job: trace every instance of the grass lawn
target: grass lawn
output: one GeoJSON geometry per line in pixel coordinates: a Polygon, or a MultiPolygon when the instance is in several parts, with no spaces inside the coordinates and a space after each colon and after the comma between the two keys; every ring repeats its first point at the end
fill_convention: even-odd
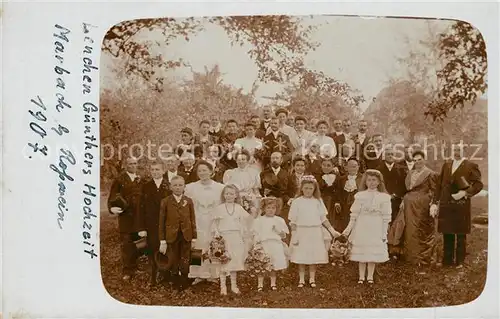
{"type": "MultiPolygon", "coordinates": [[[[295,308],[391,308],[430,307],[456,305],[467,303],[475,299],[481,294],[486,280],[487,260],[487,243],[488,231],[486,227],[474,227],[468,239],[468,254],[465,267],[461,269],[449,268],[432,268],[422,275],[411,265],[388,262],[377,267],[374,287],[357,285],[358,271],[357,264],[352,262],[342,267],[327,265],[320,266],[316,276],[317,288],[296,288],[298,281],[298,271],[296,266],[292,266],[278,277],[278,291],[260,293],[256,291],[257,280],[244,273],[239,274],[239,284],[242,294],[238,296],[230,295],[224,298],[219,295],[219,284],[200,284],[180,294],[174,293],[170,287],[161,285],[155,288],[149,288],[149,269],[146,258],[141,260],[139,273],[129,282],[123,282],[121,278],[121,268],[119,238],[117,228],[117,219],[110,217],[104,206],[101,212],[101,268],[104,285],[111,296],[120,301],[127,303],[143,305],[194,306],[245,307],[295,308]]],[[[487,197],[473,199],[473,214],[485,213],[488,207],[487,197]]]]}

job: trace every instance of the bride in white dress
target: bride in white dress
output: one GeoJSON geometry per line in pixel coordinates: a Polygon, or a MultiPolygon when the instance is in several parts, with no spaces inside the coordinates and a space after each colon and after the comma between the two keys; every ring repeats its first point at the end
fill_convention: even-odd
{"type": "MultiPolygon", "coordinates": [[[[216,182],[211,179],[213,167],[210,163],[204,161],[200,161],[197,166],[197,173],[200,180],[196,182],[186,185],[185,195],[193,200],[195,212],[197,233],[197,239],[194,246],[195,249],[201,249],[204,251],[208,250],[209,244],[211,239],[210,232],[210,228],[213,217],[213,209],[221,203],[221,195],[224,185],[216,182]]],[[[216,282],[219,277],[218,268],[207,260],[203,262],[201,266],[190,266],[189,278],[195,278],[193,285],[205,280],[216,282]]]]}

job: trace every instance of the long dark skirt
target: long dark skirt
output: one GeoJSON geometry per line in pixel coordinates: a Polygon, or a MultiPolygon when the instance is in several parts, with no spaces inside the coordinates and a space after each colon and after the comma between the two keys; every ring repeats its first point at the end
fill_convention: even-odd
{"type": "Polygon", "coordinates": [[[430,203],[431,199],[429,194],[417,191],[411,191],[405,195],[404,200],[405,229],[404,232],[404,249],[405,259],[412,263],[419,264],[431,264],[436,245],[435,224],[435,219],[429,215],[430,203]]]}

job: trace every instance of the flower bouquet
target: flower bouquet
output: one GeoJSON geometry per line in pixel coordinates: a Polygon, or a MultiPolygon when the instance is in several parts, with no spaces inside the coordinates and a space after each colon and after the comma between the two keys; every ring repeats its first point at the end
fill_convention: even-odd
{"type": "Polygon", "coordinates": [[[223,237],[217,234],[210,242],[208,251],[203,254],[203,258],[210,260],[211,263],[223,264],[227,264],[231,259],[227,250],[225,241],[223,237]]]}
{"type": "Polygon", "coordinates": [[[329,254],[332,261],[332,266],[337,264],[342,265],[348,262],[350,255],[351,247],[352,245],[345,236],[342,235],[333,240],[329,250],[329,254]]]}
{"type": "Polygon", "coordinates": [[[251,277],[254,277],[256,275],[262,275],[273,270],[273,266],[270,258],[265,252],[260,242],[256,242],[252,247],[248,254],[247,259],[246,257],[245,264],[246,270],[251,272],[251,277]]]}

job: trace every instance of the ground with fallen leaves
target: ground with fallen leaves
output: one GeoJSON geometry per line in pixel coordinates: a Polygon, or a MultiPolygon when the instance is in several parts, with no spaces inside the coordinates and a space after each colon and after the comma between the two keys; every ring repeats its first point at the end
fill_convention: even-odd
{"type": "MultiPolygon", "coordinates": [[[[182,293],[175,293],[169,286],[159,285],[154,288],[149,288],[149,269],[147,258],[141,258],[138,274],[130,282],[122,282],[121,275],[119,238],[117,230],[117,219],[111,218],[104,208],[101,212],[101,266],[104,285],[111,296],[122,302],[141,305],[246,307],[295,308],[394,308],[427,307],[458,305],[473,301],[481,294],[486,280],[487,258],[487,227],[479,225],[473,227],[472,233],[468,238],[468,254],[465,267],[460,269],[436,267],[423,272],[408,264],[389,262],[377,266],[374,286],[357,285],[358,271],[357,264],[352,262],[342,267],[327,265],[320,266],[316,276],[317,288],[297,288],[298,271],[296,266],[292,266],[278,277],[279,291],[265,291],[260,293],[256,291],[257,280],[244,273],[239,274],[239,286],[242,294],[238,296],[230,294],[226,297],[220,297],[218,284],[200,284],[182,293]]],[[[487,210],[487,198],[473,198],[473,215],[484,214],[487,210]]],[[[270,282],[266,281],[267,289],[270,282]]]]}

